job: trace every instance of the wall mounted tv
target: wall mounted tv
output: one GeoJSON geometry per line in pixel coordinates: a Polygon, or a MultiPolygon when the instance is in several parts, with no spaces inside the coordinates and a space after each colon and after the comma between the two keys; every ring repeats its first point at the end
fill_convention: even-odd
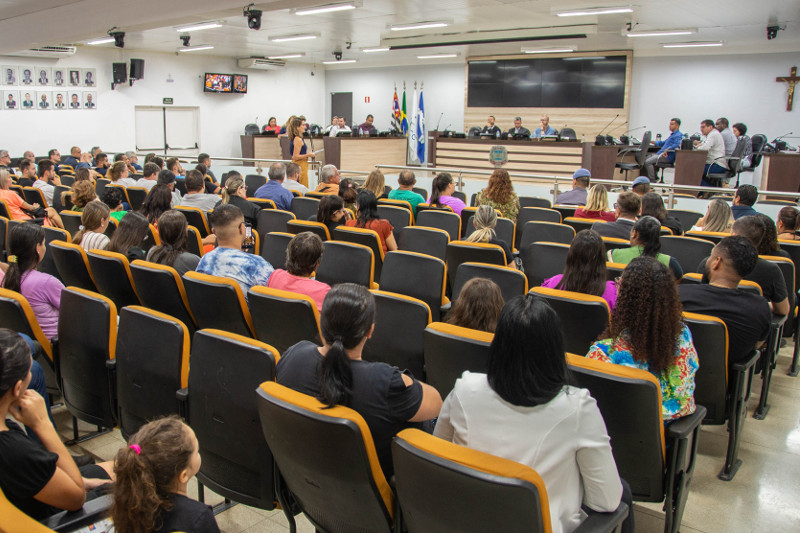
{"type": "Polygon", "coordinates": [[[205,73],[204,92],[219,93],[234,93],[247,94],[248,75],[234,74],[212,73],[205,73]]]}

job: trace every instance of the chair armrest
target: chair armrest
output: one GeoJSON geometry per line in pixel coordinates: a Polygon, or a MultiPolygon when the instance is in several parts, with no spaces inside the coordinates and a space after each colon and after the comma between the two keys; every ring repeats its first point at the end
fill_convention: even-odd
{"type": "Polygon", "coordinates": [[[753,350],[753,352],[743,361],[738,362],[733,364],[732,367],[736,372],[745,372],[754,366],[760,357],[761,355],[759,350],[753,350]]]}
{"type": "Polygon", "coordinates": [[[452,302],[448,302],[445,304],[440,306],[440,311],[442,315],[446,314],[450,310],[452,306],[452,302]]]}
{"type": "Polygon", "coordinates": [[[116,359],[108,359],[105,364],[107,371],[109,383],[109,392],[112,412],[116,416],[118,412],[117,384],[116,377],[116,359]]]}
{"type": "Polygon", "coordinates": [[[176,398],[179,402],[179,414],[188,424],[189,418],[188,392],[188,387],[184,387],[176,391],[176,398]]]}
{"type": "Polygon", "coordinates": [[[622,523],[627,517],[630,511],[626,503],[620,502],[619,507],[614,511],[609,513],[605,513],[589,510],[587,518],[574,530],[574,533],[612,533],[618,525],[622,523]]]}
{"type": "Polygon", "coordinates": [[[108,517],[113,500],[111,495],[105,495],[98,498],[87,501],[81,509],[76,511],[62,511],[50,517],[43,521],[44,525],[56,531],[73,531],[82,526],[86,526],[101,519],[108,517]]]}
{"type": "Polygon", "coordinates": [[[787,318],[787,315],[778,315],[773,313],[772,316],[770,325],[772,329],[773,328],[776,329],[784,324],[787,318]]]}
{"type": "Polygon", "coordinates": [[[701,405],[697,405],[694,413],[683,417],[669,424],[665,429],[666,436],[671,440],[674,439],[686,439],[692,431],[700,425],[706,416],[707,409],[701,405]]]}

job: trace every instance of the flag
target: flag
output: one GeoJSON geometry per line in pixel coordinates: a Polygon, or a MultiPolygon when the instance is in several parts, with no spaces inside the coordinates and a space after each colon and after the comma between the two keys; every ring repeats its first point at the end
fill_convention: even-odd
{"type": "Polygon", "coordinates": [[[400,125],[401,125],[400,129],[404,135],[407,134],[408,128],[408,116],[406,110],[406,93],[404,88],[403,92],[402,103],[402,107],[400,113],[400,125]]]}
{"type": "Polygon", "coordinates": [[[396,88],[395,89],[393,97],[393,102],[392,119],[391,121],[393,131],[401,131],[401,115],[396,88]]]}
{"type": "Polygon", "coordinates": [[[415,124],[417,99],[416,86],[415,86],[410,109],[408,127],[408,149],[407,160],[408,164],[413,164],[418,162],[417,157],[417,133],[415,124]]]}
{"type": "Polygon", "coordinates": [[[426,126],[424,113],[423,90],[421,87],[420,90],[419,101],[417,109],[416,129],[417,135],[417,158],[421,164],[424,164],[426,160],[426,126]]]}

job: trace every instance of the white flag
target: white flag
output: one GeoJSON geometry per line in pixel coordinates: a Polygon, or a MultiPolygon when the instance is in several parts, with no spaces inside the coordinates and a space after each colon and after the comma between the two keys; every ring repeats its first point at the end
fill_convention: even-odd
{"type": "Polygon", "coordinates": [[[415,87],[411,102],[409,117],[408,142],[408,149],[407,160],[408,164],[413,164],[418,162],[417,153],[417,131],[416,127],[417,111],[417,98],[416,87],[415,87]]]}
{"type": "Polygon", "coordinates": [[[419,98],[416,123],[417,139],[417,158],[421,164],[424,164],[426,160],[426,147],[427,135],[425,118],[424,107],[423,90],[421,87],[419,98]]]}

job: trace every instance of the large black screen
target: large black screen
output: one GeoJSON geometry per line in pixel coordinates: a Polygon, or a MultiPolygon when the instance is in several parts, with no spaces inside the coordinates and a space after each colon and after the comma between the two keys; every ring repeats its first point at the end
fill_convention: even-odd
{"type": "Polygon", "coordinates": [[[556,108],[563,107],[586,108],[624,108],[626,66],[627,56],[599,56],[595,57],[541,58],[505,60],[478,60],[469,62],[468,87],[468,107],[539,107],[556,108]]]}

